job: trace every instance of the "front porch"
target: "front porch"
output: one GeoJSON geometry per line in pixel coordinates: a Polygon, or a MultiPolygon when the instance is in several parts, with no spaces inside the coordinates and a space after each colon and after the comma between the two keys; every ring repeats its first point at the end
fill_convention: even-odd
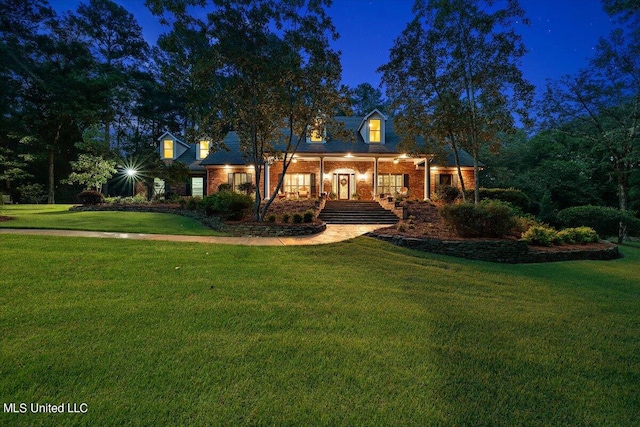
{"type": "MultiPolygon", "coordinates": [[[[433,165],[429,158],[413,158],[402,155],[398,157],[383,156],[371,157],[348,155],[342,156],[325,156],[297,155],[289,166],[283,180],[283,184],[276,196],[279,199],[293,200],[324,197],[330,200],[346,201],[351,200],[374,201],[391,197],[400,197],[417,200],[430,200],[440,185],[450,185],[459,186],[456,168],[433,165]]],[[[243,182],[256,182],[254,167],[245,165],[221,165],[219,166],[207,166],[207,195],[218,191],[219,185],[226,184],[236,191],[243,182]]],[[[272,164],[265,165],[261,182],[261,189],[265,198],[271,197],[282,175],[283,165],[281,161],[277,161],[272,164]]],[[[467,188],[472,188],[475,181],[472,167],[463,167],[462,172],[467,188]]]]}

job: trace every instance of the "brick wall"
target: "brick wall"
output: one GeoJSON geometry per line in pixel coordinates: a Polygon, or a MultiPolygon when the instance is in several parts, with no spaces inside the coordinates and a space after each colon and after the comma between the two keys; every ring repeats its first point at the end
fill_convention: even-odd
{"type": "Polygon", "coordinates": [[[207,174],[206,185],[207,189],[206,194],[212,194],[218,191],[219,184],[228,184],[228,173],[248,173],[252,174],[252,180],[255,184],[255,171],[253,167],[240,166],[226,167],[217,167],[207,166],[207,174]]]}
{"type": "MultiPolygon", "coordinates": [[[[351,170],[355,173],[356,189],[362,200],[372,200],[377,196],[373,194],[374,184],[374,161],[347,161],[325,160],[324,165],[324,177],[320,175],[320,160],[299,160],[295,163],[291,163],[287,172],[291,174],[316,174],[316,187],[314,193],[318,195],[323,192],[328,193],[332,191],[333,174],[338,170],[351,170]]],[[[395,163],[388,161],[379,161],[378,166],[378,174],[409,174],[409,199],[424,199],[424,171],[416,168],[412,160],[395,163]]],[[[217,191],[219,185],[228,182],[228,173],[237,172],[245,172],[254,173],[253,169],[242,167],[221,168],[208,166],[207,171],[207,194],[211,194],[217,191]]],[[[277,162],[269,167],[269,195],[275,190],[279,176],[282,172],[282,162],[277,162]]],[[[453,168],[440,168],[431,170],[431,194],[435,194],[438,174],[450,174],[457,175],[457,170],[453,168]]],[[[466,169],[462,171],[466,189],[473,189],[475,182],[473,169],[466,169]]]]}
{"type": "MultiPolygon", "coordinates": [[[[435,194],[436,188],[437,179],[436,175],[441,174],[451,174],[457,176],[458,172],[456,168],[443,168],[433,169],[432,167],[431,174],[431,194],[435,194]]],[[[465,189],[469,190],[474,188],[475,184],[475,177],[473,169],[469,168],[470,169],[463,169],[462,172],[463,180],[464,178],[465,189]]]]}

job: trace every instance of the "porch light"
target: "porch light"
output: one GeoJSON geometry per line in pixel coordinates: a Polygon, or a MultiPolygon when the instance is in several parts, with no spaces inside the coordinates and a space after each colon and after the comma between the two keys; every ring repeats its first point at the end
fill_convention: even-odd
{"type": "Polygon", "coordinates": [[[224,166],[225,169],[230,169],[230,165],[226,164],[224,166]]]}
{"type": "Polygon", "coordinates": [[[393,160],[394,165],[395,164],[398,164],[399,162],[399,161],[397,158],[393,160]]]}
{"type": "Polygon", "coordinates": [[[297,158],[293,158],[292,161],[293,163],[297,163],[298,162],[297,158]]]}
{"type": "Polygon", "coordinates": [[[351,153],[348,153],[344,156],[347,158],[351,158],[353,157],[351,153]]]}
{"type": "Polygon", "coordinates": [[[365,181],[366,179],[366,174],[360,174],[359,173],[358,178],[360,181],[365,181]]]}

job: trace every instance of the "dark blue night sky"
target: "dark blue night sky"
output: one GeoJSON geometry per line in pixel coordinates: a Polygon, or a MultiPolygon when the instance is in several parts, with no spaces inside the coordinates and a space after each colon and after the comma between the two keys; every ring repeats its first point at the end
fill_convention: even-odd
{"type": "MultiPolygon", "coordinates": [[[[520,0],[531,22],[530,26],[519,25],[519,31],[529,52],[523,61],[522,68],[526,78],[540,89],[544,86],[546,78],[556,79],[565,74],[573,74],[585,65],[600,37],[606,36],[613,27],[608,16],[604,13],[600,0],[520,0]]],[[[395,40],[411,19],[413,0],[335,0],[330,12],[341,38],[333,45],[342,52],[343,82],[352,87],[364,82],[379,86],[381,76],[374,71],[381,65],[387,62],[389,50],[395,40]]],[[[150,44],[154,44],[159,34],[166,31],[149,12],[142,0],[115,0],[134,15],[143,28],[146,39],[150,44]]],[[[51,0],[51,4],[59,11],[75,9],[80,0],[51,0]]]]}

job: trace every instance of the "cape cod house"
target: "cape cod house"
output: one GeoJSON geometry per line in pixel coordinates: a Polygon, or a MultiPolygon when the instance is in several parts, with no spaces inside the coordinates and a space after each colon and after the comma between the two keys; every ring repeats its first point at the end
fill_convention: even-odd
{"type": "MultiPolygon", "coordinates": [[[[344,124],[346,131],[354,133],[354,141],[343,141],[329,138],[323,133],[311,132],[301,144],[285,176],[278,198],[315,198],[323,194],[330,195],[339,200],[375,200],[380,197],[401,195],[415,199],[430,199],[440,185],[459,185],[452,152],[443,159],[437,159],[433,155],[409,156],[399,148],[400,137],[394,131],[393,122],[377,109],[363,117],[337,117],[336,119],[344,124]]],[[[235,132],[229,132],[223,141],[228,150],[212,152],[205,156],[210,144],[206,141],[188,145],[168,132],[160,138],[160,154],[167,161],[181,161],[187,164],[191,172],[189,187],[186,195],[200,196],[216,192],[221,184],[229,184],[235,191],[244,182],[255,183],[254,168],[243,156],[240,150],[240,142],[235,132]]],[[[261,183],[264,195],[271,196],[283,171],[283,162],[277,160],[265,166],[261,183]]],[[[474,184],[473,164],[471,156],[461,151],[459,157],[465,185],[471,189],[474,184]]]]}

